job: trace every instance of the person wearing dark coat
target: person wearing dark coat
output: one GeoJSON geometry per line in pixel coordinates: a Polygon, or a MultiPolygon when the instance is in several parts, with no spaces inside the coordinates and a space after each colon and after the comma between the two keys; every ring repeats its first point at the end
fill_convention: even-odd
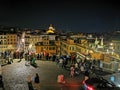
{"type": "Polygon", "coordinates": [[[40,82],[38,73],[37,72],[34,80],[35,89],[37,90],[40,90],[40,82]]]}

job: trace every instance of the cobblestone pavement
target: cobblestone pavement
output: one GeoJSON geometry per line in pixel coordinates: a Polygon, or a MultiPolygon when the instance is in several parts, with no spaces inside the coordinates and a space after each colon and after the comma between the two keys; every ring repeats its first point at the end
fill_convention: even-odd
{"type": "Polygon", "coordinates": [[[29,74],[30,75],[35,76],[36,73],[38,73],[40,77],[40,90],[80,90],[78,89],[80,85],[82,80],[83,80],[83,75],[78,76],[80,77],[70,78],[69,75],[69,71],[68,71],[64,69],[58,68],[58,64],[57,66],[56,63],[51,61],[43,61],[37,60],[36,62],[38,66],[37,68],[34,67],[30,65],[31,66],[25,66],[25,60],[23,60],[20,62],[17,61],[19,60],[13,60],[15,61],[11,64],[7,64],[9,65],[2,66],[2,73],[4,84],[5,90],[28,90],[27,78],[29,74]],[[57,82],[57,76],[62,73],[65,75],[65,79],[67,83],[64,85],[59,85],[57,82]]]}

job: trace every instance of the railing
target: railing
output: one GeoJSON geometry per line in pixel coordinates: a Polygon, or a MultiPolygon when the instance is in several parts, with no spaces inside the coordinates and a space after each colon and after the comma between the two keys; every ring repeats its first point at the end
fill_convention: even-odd
{"type": "Polygon", "coordinates": [[[118,67],[119,63],[115,61],[109,63],[107,62],[102,62],[103,66],[103,70],[105,70],[111,72],[118,72],[119,68],[118,67]]]}

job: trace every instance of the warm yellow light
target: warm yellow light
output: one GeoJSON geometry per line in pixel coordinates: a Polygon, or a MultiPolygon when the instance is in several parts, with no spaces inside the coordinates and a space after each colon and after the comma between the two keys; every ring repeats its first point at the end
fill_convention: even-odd
{"type": "Polygon", "coordinates": [[[29,46],[29,49],[31,49],[32,45],[31,43],[29,46]]]}
{"type": "Polygon", "coordinates": [[[113,44],[114,43],[110,43],[111,47],[113,44]]]}

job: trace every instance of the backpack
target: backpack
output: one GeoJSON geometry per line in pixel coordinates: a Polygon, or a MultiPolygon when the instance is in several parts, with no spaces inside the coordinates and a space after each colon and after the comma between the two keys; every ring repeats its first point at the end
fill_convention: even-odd
{"type": "Polygon", "coordinates": [[[35,83],[39,83],[39,77],[35,77],[35,83]]]}

